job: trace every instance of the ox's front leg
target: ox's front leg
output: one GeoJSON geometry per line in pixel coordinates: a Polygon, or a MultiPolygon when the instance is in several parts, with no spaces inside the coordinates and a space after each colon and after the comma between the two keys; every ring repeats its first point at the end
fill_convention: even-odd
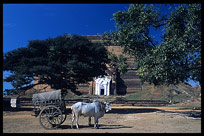
{"type": "Polygon", "coordinates": [[[92,116],[88,117],[88,125],[91,126],[91,117],[92,116]]]}
{"type": "Polygon", "coordinates": [[[98,129],[98,118],[96,117],[94,117],[94,123],[95,121],[94,126],[95,127],[93,128],[98,129]]]}

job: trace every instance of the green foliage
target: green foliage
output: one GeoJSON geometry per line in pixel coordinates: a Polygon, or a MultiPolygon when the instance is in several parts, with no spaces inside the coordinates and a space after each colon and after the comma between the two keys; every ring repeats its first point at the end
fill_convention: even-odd
{"type": "Polygon", "coordinates": [[[57,89],[67,90],[68,89],[75,90],[77,84],[84,83],[91,80],[94,77],[105,74],[106,66],[104,64],[108,62],[107,51],[104,47],[97,44],[92,43],[87,39],[83,37],[75,35],[69,35],[65,34],[65,35],[54,38],[49,38],[45,40],[37,40],[29,41],[27,48],[19,48],[15,50],[5,53],[3,59],[4,63],[3,70],[6,71],[10,71],[12,74],[5,79],[6,82],[11,82],[14,88],[18,90],[25,90],[29,89],[38,84],[46,84],[51,85],[52,88],[57,89]],[[38,79],[38,83],[33,85],[32,81],[36,78],[38,79]]]}
{"type": "Polygon", "coordinates": [[[5,89],[6,95],[15,95],[20,93],[18,90],[14,89],[5,89]]]}
{"type": "Polygon", "coordinates": [[[155,85],[160,85],[164,84],[168,85],[173,84],[177,84],[181,82],[185,82],[190,79],[197,81],[201,83],[201,15],[201,6],[198,4],[188,4],[178,6],[175,10],[171,10],[171,14],[169,15],[162,14],[162,12],[153,5],[132,4],[127,11],[119,11],[114,14],[115,25],[117,29],[115,32],[106,32],[104,37],[106,41],[112,42],[123,47],[124,52],[130,55],[135,57],[135,61],[137,70],[139,75],[142,82],[146,81],[155,85]],[[162,41],[160,44],[151,34],[151,30],[155,29],[157,30],[163,28],[162,34],[161,35],[162,41]]]}
{"type": "Polygon", "coordinates": [[[128,65],[126,61],[127,61],[127,57],[126,59],[123,55],[119,55],[118,57],[114,54],[113,54],[110,52],[108,52],[108,58],[110,59],[109,64],[111,67],[115,67],[120,74],[121,75],[125,74],[127,71],[128,65]]]}

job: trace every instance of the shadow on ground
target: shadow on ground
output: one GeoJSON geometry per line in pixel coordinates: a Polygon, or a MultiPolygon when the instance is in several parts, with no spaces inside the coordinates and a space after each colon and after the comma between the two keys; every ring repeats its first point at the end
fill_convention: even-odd
{"type": "MultiPolygon", "coordinates": [[[[185,112],[179,111],[168,111],[152,108],[147,108],[131,109],[124,108],[122,109],[113,109],[105,114],[130,114],[141,113],[145,113],[158,112],[156,111],[163,112],[178,113],[180,113],[185,114],[190,117],[199,118],[201,118],[201,112],[195,111],[187,111],[189,112],[183,111],[185,112]]],[[[22,108],[3,108],[3,111],[17,112],[20,111],[33,111],[33,108],[24,107],[22,108]]],[[[67,114],[71,114],[71,109],[69,108],[67,109],[66,109],[65,113],[67,114]]]]}
{"type": "Polygon", "coordinates": [[[99,129],[114,129],[127,128],[132,128],[132,126],[116,125],[108,125],[103,124],[99,125],[99,127],[103,127],[99,129]]]}
{"type": "Polygon", "coordinates": [[[133,113],[131,114],[138,113],[147,113],[159,111],[164,111],[162,110],[151,108],[146,109],[148,108],[146,108],[142,109],[144,108],[136,109],[128,109],[124,108],[122,109],[113,109],[107,113],[105,114],[110,114],[108,113],[115,114],[129,114],[133,113]]]}
{"type": "Polygon", "coordinates": [[[201,118],[202,115],[200,114],[202,114],[201,111],[164,111],[167,113],[176,113],[183,114],[189,117],[196,118],[201,118]]]}
{"type": "MultiPolygon", "coordinates": [[[[99,128],[97,129],[113,129],[128,128],[132,128],[132,126],[117,125],[112,124],[112,125],[103,124],[99,124],[99,128]]],[[[79,125],[79,129],[87,128],[94,129],[94,125],[92,124],[90,127],[87,123],[87,125],[79,125]]],[[[61,125],[59,129],[71,129],[71,126],[69,125],[61,125]]],[[[76,129],[76,127],[74,124],[73,129],[76,129]]]]}

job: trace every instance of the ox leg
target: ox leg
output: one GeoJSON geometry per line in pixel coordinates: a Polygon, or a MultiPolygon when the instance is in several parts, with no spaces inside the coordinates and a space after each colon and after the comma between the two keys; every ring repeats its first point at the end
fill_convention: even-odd
{"type": "Polygon", "coordinates": [[[97,119],[96,124],[97,130],[99,128],[98,121],[98,117],[97,119]]]}
{"type": "Polygon", "coordinates": [[[88,125],[91,126],[91,117],[88,117],[88,125]]]}
{"type": "Polygon", "coordinates": [[[79,129],[79,125],[78,122],[79,118],[79,114],[77,114],[76,117],[76,125],[77,129],[79,129]]]}
{"type": "Polygon", "coordinates": [[[72,113],[72,122],[71,127],[73,130],[73,124],[75,119],[75,115],[73,111],[72,113]]]}
{"type": "Polygon", "coordinates": [[[98,118],[94,117],[95,125],[94,123],[94,128],[97,129],[98,127],[98,118]]]}

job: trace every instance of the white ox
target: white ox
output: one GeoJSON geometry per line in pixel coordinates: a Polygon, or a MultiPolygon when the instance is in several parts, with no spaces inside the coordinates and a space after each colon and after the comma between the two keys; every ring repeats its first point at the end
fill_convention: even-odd
{"type": "Polygon", "coordinates": [[[94,117],[94,128],[98,128],[98,119],[104,116],[106,110],[107,113],[110,109],[111,111],[111,107],[109,102],[104,102],[104,103],[97,101],[99,100],[95,100],[91,103],[78,102],[74,104],[73,104],[71,108],[72,112],[72,123],[71,128],[73,128],[73,123],[76,118],[76,125],[77,129],[79,129],[78,120],[79,120],[79,116],[82,115],[86,117],[90,117],[88,119],[88,124],[90,127],[91,123],[91,117],[94,117]]]}

